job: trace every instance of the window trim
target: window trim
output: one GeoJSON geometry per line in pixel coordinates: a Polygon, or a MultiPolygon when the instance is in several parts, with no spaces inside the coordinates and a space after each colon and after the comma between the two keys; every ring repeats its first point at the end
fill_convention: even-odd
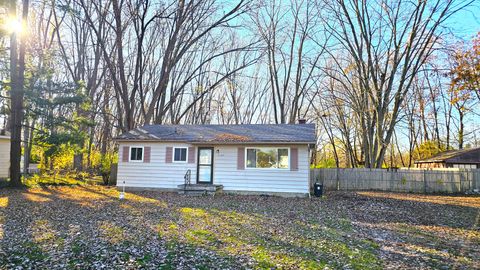
{"type": "Polygon", "coordinates": [[[247,147],[245,148],[244,161],[244,166],[245,170],[290,170],[291,166],[291,154],[290,147],[286,147],[264,146],[259,146],[255,147],[247,147]],[[287,149],[288,151],[288,166],[285,168],[266,168],[252,167],[248,167],[247,164],[248,150],[254,149],[258,149],[260,148],[264,148],[277,149],[277,164],[278,162],[278,150],[281,149],[287,149]]]}
{"type": "Polygon", "coordinates": [[[140,162],[138,163],[144,162],[144,158],[145,152],[144,146],[130,146],[129,149],[129,162],[140,162]],[[131,159],[132,155],[131,156],[132,152],[132,149],[135,148],[141,148],[142,150],[142,155],[141,160],[133,160],[131,159]]]}
{"type": "Polygon", "coordinates": [[[184,146],[180,146],[176,147],[173,147],[172,154],[172,163],[187,163],[188,161],[188,153],[189,155],[188,147],[184,146]],[[180,160],[176,161],[175,158],[175,150],[178,149],[186,149],[185,161],[180,160]]]}

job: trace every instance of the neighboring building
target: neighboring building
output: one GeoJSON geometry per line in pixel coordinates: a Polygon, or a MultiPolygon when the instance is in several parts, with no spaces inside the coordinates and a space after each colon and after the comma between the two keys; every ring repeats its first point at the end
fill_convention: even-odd
{"type": "Polygon", "coordinates": [[[10,159],[10,137],[9,133],[2,130],[0,130],[0,178],[7,178],[9,175],[10,159]]]}
{"type": "Polygon", "coordinates": [[[446,151],[438,154],[430,158],[422,160],[415,161],[416,167],[419,168],[457,168],[476,169],[480,168],[480,148],[473,148],[471,149],[467,149],[446,151]]]}
{"type": "Polygon", "coordinates": [[[159,188],[173,190],[180,188],[185,182],[184,176],[191,175],[190,180],[193,185],[203,184],[201,186],[215,185],[222,186],[224,191],[272,194],[276,193],[294,195],[300,194],[305,195],[309,193],[309,172],[311,151],[316,143],[315,124],[299,124],[255,125],[250,125],[150,125],[132,130],[119,136],[116,140],[119,144],[119,156],[117,186],[144,188],[159,188]]]}

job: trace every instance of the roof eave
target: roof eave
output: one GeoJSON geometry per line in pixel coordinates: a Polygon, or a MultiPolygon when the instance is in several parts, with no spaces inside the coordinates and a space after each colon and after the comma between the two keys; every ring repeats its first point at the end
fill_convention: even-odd
{"type": "Polygon", "coordinates": [[[114,141],[119,142],[147,142],[170,143],[185,143],[201,145],[209,145],[216,144],[214,145],[237,144],[263,144],[261,143],[268,144],[316,144],[316,141],[246,141],[248,142],[242,141],[223,142],[213,141],[198,141],[176,140],[169,140],[149,139],[114,139],[114,141]]]}
{"type": "Polygon", "coordinates": [[[418,161],[414,161],[415,164],[420,163],[441,163],[446,161],[442,160],[420,160],[418,161]]]}

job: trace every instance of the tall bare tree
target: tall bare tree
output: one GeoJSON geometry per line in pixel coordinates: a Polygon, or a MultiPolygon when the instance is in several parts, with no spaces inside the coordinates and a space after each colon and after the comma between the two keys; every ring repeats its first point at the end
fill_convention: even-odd
{"type": "Polygon", "coordinates": [[[257,9],[253,16],[254,21],[265,47],[266,58],[265,62],[268,72],[268,82],[270,87],[274,119],[275,123],[295,123],[304,109],[306,93],[315,89],[315,82],[319,80],[317,65],[323,55],[328,39],[323,36],[320,22],[315,15],[316,9],[315,1],[307,0],[292,0],[288,1],[268,1],[257,9]]]}
{"type": "Polygon", "coordinates": [[[327,3],[324,23],[337,42],[341,45],[335,55],[345,55],[341,58],[333,57],[337,65],[335,78],[349,78],[352,73],[355,78],[347,80],[351,90],[345,94],[345,98],[352,104],[361,125],[362,139],[366,167],[382,167],[386,151],[390,142],[401,112],[401,106],[416,76],[422,67],[435,50],[437,42],[441,36],[442,27],[447,19],[455,12],[474,1],[466,1],[444,0],[407,2],[403,1],[385,1],[336,0],[327,3]],[[351,67],[348,71],[344,67],[351,67]]]}

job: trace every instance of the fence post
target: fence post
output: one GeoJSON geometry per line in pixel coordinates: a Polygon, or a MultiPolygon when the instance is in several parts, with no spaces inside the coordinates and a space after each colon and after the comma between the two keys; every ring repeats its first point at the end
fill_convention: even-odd
{"type": "Polygon", "coordinates": [[[339,179],[339,169],[337,166],[336,171],[336,187],[337,191],[340,190],[339,179]]]}
{"type": "Polygon", "coordinates": [[[424,192],[426,195],[427,191],[427,187],[426,176],[426,171],[428,170],[423,170],[423,176],[424,188],[424,192]]]}
{"type": "Polygon", "coordinates": [[[463,191],[462,177],[463,179],[465,175],[463,172],[464,171],[459,171],[459,192],[462,193],[463,191]]]}
{"type": "Polygon", "coordinates": [[[468,170],[467,173],[467,180],[469,184],[468,190],[471,191],[473,190],[472,181],[473,183],[473,170],[468,170]],[[471,171],[472,173],[470,174],[469,172],[471,171]]]}

